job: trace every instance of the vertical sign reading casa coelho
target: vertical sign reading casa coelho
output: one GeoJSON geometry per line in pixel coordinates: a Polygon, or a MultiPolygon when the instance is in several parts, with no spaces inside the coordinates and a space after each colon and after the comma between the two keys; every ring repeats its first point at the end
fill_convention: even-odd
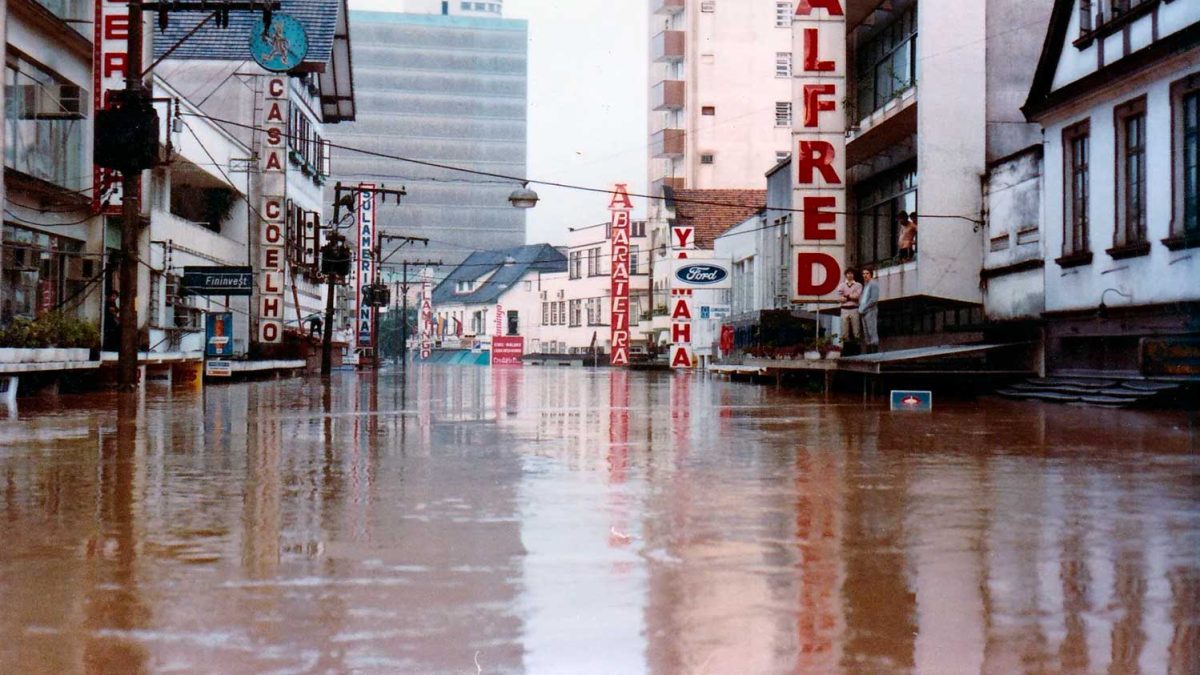
{"type": "MultiPolygon", "coordinates": [[[[100,0],[96,0],[93,38],[93,114],[107,106],[108,92],[124,89],[129,65],[129,55],[127,50],[130,25],[128,3],[100,0]]],[[[122,185],[120,173],[111,169],[95,167],[93,173],[92,207],[94,212],[117,215],[121,213],[123,197],[121,193],[122,185]]]]}
{"type": "Polygon", "coordinates": [[[258,342],[263,343],[278,343],[282,341],[284,310],[285,218],[285,170],[286,122],[288,118],[288,83],[285,77],[268,77],[265,82],[262,125],[264,133],[261,155],[262,204],[259,237],[259,267],[258,342]]]}
{"type": "Polygon", "coordinates": [[[793,302],[825,302],[839,284],[845,253],[845,227],[846,195],[845,185],[846,113],[842,102],[846,96],[846,20],[841,0],[799,0],[793,24],[793,51],[800,56],[800,65],[793,86],[794,109],[800,111],[794,122],[796,180],[792,206],[799,211],[799,226],[792,229],[792,243],[795,274],[793,302]]]}
{"type": "Polygon", "coordinates": [[[611,342],[610,365],[615,366],[629,366],[630,333],[629,312],[631,271],[630,266],[631,203],[626,184],[616,184],[612,193],[609,206],[611,214],[611,268],[610,272],[611,328],[611,342]]]}
{"type": "Polygon", "coordinates": [[[357,243],[355,249],[356,266],[355,283],[355,322],[356,344],[359,349],[371,349],[374,344],[374,314],[376,309],[363,302],[363,288],[376,282],[376,266],[374,255],[377,239],[375,211],[375,185],[363,183],[359,185],[357,196],[357,243]]]}

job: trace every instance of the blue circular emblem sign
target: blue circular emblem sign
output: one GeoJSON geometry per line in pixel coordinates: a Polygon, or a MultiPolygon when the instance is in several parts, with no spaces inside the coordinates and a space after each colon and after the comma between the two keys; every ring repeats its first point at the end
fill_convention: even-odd
{"type": "Polygon", "coordinates": [[[697,285],[701,286],[719,284],[727,278],[728,272],[722,267],[714,264],[697,263],[683,266],[676,270],[675,276],[680,281],[690,285],[697,285]]]}
{"type": "Polygon", "coordinates": [[[270,26],[265,29],[261,18],[256,21],[249,42],[250,51],[254,60],[265,69],[272,72],[288,72],[298,67],[307,54],[308,44],[306,31],[301,23],[288,15],[274,14],[270,26]]]}

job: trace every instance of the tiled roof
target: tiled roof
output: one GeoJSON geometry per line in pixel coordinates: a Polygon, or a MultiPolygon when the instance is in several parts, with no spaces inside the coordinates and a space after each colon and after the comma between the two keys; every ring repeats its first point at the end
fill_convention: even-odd
{"type": "MultiPolygon", "coordinates": [[[[217,28],[212,20],[194,35],[182,42],[169,58],[199,60],[251,60],[249,41],[252,29],[263,15],[257,11],[230,11],[228,28],[217,28]]],[[[344,0],[282,0],[281,12],[296,19],[305,27],[309,47],[304,63],[325,64],[330,61],[338,15],[344,0]]],[[[154,26],[153,48],[156,59],[176,44],[209,14],[204,12],[171,12],[169,18],[169,26],[164,32],[157,29],[157,15],[150,13],[146,16],[146,24],[154,26]]]]}
{"type": "Polygon", "coordinates": [[[561,251],[548,244],[538,244],[493,251],[475,251],[455,269],[434,289],[432,300],[435,305],[449,303],[476,304],[492,304],[531,270],[549,273],[567,271],[567,258],[561,251]],[[472,293],[459,295],[455,293],[456,284],[461,281],[474,281],[489,274],[490,278],[472,293]]]}
{"type": "Polygon", "coordinates": [[[739,224],[765,208],[767,190],[745,189],[682,189],[673,192],[676,221],[682,224],[693,224],[696,229],[695,247],[702,249],[713,249],[715,238],[734,226],[739,224]]]}

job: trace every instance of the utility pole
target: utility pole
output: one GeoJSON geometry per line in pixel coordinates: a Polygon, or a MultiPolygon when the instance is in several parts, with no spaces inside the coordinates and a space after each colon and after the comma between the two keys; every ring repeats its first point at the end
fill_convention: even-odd
{"type": "Polygon", "coordinates": [[[439,267],[445,264],[441,260],[435,261],[405,260],[400,263],[402,270],[402,274],[399,291],[402,296],[400,357],[402,362],[406,365],[407,361],[408,324],[407,319],[408,306],[407,297],[409,289],[408,269],[409,265],[420,267],[439,267]]]}
{"type": "MultiPolygon", "coordinates": [[[[124,392],[135,391],[138,386],[137,272],[140,207],[139,182],[141,171],[122,171],[122,225],[121,234],[122,250],[119,269],[119,311],[120,339],[118,363],[118,390],[124,392]]],[[[143,88],[141,77],[143,61],[142,0],[129,0],[129,25],[127,41],[127,53],[126,92],[141,92],[143,88]]]]}

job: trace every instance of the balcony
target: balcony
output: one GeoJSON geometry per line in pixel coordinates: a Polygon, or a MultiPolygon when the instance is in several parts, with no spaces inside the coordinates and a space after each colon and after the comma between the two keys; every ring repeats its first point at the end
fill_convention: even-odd
{"type": "Polygon", "coordinates": [[[683,61],[685,48],[685,33],[681,31],[673,31],[667,30],[659,33],[652,38],[651,51],[652,61],[660,63],[675,63],[683,61]]]}
{"type": "Polygon", "coordinates": [[[686,183],[684,177],[662,177],[652,181],[650,194],[656,196],[663,195],[662,191],[664,187],[669,187],[673,190],[678,190],[685,189],[686,183]]]}
{"type": "Polygon", "coordinates": [[[656,111],[670,111],[683,109],[685,100],[685,82],[677,80],[667,80],[658,83],[652,88],[650,98],[652,109],[656,111]]]}
{"type": "Polygon", "coordinates": [[[654,14],[676,15],[682,12],[685,8],[685,0],[653,0],[654,14]]]}
{"type": "Polygon", "coordinates": [[[685,132],[681,129],[665,129],[655,133],[651,137],[651,148],[654,158],[667,159],[675,159],[684,157],[685,147],[685,132]]]}

